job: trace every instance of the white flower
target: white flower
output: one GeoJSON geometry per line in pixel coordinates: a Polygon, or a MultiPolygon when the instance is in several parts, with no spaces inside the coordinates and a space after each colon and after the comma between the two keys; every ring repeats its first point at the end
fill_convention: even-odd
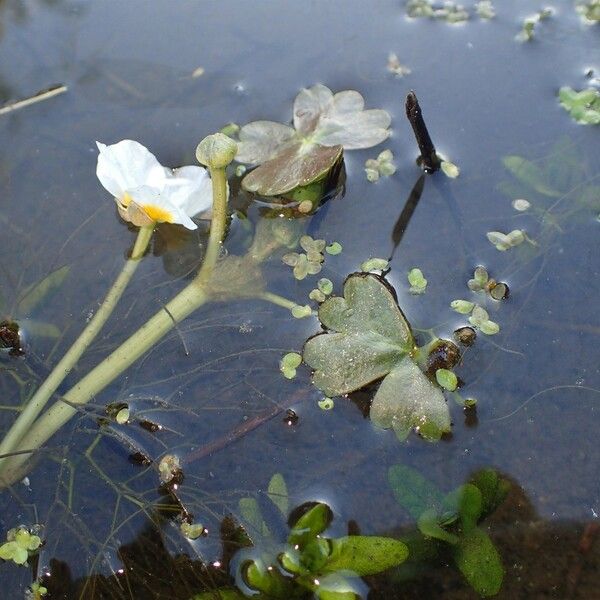
{"type": "Polygon", "coordinates": [[[212,205],[212,184],[207,172],[204,168],[197,166],[187,166],[172,170],[161,165],[153,154],[140,143],[130,140],[124,140],[109,146],[97,142],[99,153],[97,167],[97,176],[104,188],[114,196],[120,215],[126,220],[137,226],[151,225],[153,221],[180,224],[189,229],[196,229],[197,226],[190,217],[209,210],[212,205]]]}

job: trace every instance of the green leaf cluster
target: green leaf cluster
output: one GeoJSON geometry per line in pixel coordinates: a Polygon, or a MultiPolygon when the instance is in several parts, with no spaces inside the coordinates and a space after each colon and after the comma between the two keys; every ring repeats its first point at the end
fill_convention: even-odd
{"type": "Polygon", "coordinates": [[[561,106],[568,111],[571,116],[576,122],[586,125],[600,125],[600,91],[591,87],[580,91],[576,91],[567,86],[560,88],[558,96],[561,106]]]}
{"type": "Polygon", "coordinates": [[[25,527],[18,527],[8,531],[7,536],[7,541],[0,546],[0,559],[7,561],[12,561],[18,565],[24,565],[27,561],[30,555],[34,553],[38,550],[42,543],[40,537],[25,527]]]}
{"type": "Polygon", "coordinates": [[[508,492],[509,484],[492,469],[484,469],[476,473],[469,482],[444,495],[438,488],[419,473],[404,465],[395,465],[389,469],[388,480],[397,501],[416,521],[420,536],[408,543],[420,548],[420,556],[431,556],[443,550],[448,551],[455,565],[475,591],[485,597],[497,594],[503,581],[504,570],[501,559],[488,534],[478,525],[502,503],[508,492]]]}
{"type": "MultiPolygon", "coordinates": [[[[364,587],[359,578],[363,576],[375,574],[400,564],[408,558],[408,547],[402,542],[391,538],[376,536],[346,536],[339,538],[328,538],[323,535],[332,520],[331,508],[321,502],[312,504],[294,521],[283,542],[278,545],[272,525],[267,524],[258,501],[253,498],[245,498],[240,501],[242,518],[250,528],[251,536],[257,535],[258,548],[243,549],[238,574],[257,600],[290,600],[296,598],[305,598],[309,592],[321,600],[353,600],[360,597],[364,587]]],[[[275,474],[269,483],[267,497],[281,516],[286,516],[289,508],[287,487],[281,474],[275,474]]],[[[196,595],[193,600],[207,600],[216,596],[228,600],[246,597],[233,587],[196,595]]]]}
{"type": "Polygon", "coordinates": [[[344,395],[384,378],[371,404],[370,417],[375,425],[385,428],[392,428],[401,439],[405,439],[413,427],[427,440],[438,440],[444,432],[450,431],[450,416],[442,391],[429,380],[413,359],[415,343],[408,323],[397,303],[393,290],[379,277],[370,273],[354,273],[345,280],[343,297],[331,297],[321,304],[318,312],[319,320],[328,331],[314,336],[304,344],[303,361],[314,370],[313,383],[328,396],[344,395]]]}

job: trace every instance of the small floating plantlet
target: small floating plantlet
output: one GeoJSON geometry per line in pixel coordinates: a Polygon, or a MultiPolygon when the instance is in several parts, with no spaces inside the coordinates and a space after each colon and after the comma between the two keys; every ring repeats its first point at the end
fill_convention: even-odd
{"type": "Polygon", "coordinates": [[[428,282],[425,278],[420,268],[414,268],[409,271],[407,278],[410,285],[409,291],[413,294],[418,295],[425,293],[427,286],[428,282]]]}
{"type": "Polygon", "coordinates": [[[283,356],[280,362],[280,370],[286,379],[293,379],[296,375],[296,370],[300,365],[302,361],[302,356],[295,352],[290,352],[283,356]]]}
{"type": "Polygon", "coordinates": [[[18,565],[24,565],[30,557],[37,552],[42,543],[41,539],[36,533],[39,529],[38,524],[30,529],[23,526],[11,529],[7,532],[6,539],[7,541],[0,546],[0,559],[7,561],[11,561],[18,565]]]}
{"type": "Polygon", "coordinates": [[[558,96],[561,105],[571,116],[577,123],[588,125],[600,125],[600,90],[591,87],[580,91],[574,90],[567,86],[560,88],[558,96]]]}
{"type": "Polygon", "coordinates": [[[396,170],[396,166],[393,162],[393,153],[389,149],[381,152],[376,159],[368,159],[365,163],[365,171],[367,178],[370,182],[376,182],[381,177],[388,177],[394,174],[396,170]]]}

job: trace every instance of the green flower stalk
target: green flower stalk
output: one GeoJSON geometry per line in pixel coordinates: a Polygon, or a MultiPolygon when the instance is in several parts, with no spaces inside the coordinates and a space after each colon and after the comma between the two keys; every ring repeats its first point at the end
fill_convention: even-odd
{"type": "MultiPolygon", "coordinates": [[[[236,143],[222,133],[206,137],[198,146],[197,153],[199,161],[208,166],[212,181],[213,199],[213,213],[207,251],[202,265],[196,278],[117,349],[94,368],[56,403],[34,422],[35,418],[62,379],[57,382],[51,392],[43,392],[47,396],[43,403],[38,403],[10,436],[9,443],[2,442],[4,447],[20,453],[4,459],[0,465],[0,486],[12,483],[22,476],[29,452],[37,449],[76,414],[78,406],[88,402],[107,385],[130,366],[176,325],[209,299],[208,283],[212,275],[219,257],[227,221],[227,183],[225,169],[236,154],[236,143]]],[[[77,356],[77,359],[94,337],[90,338],[77,356]]]]}
{"type": "MultiPolygon", "coordinates": [[[[78,338],[55,367],[27,404],[15,422],[0,443],[0,457],[13,451],[64,379],[69,374],[84,352],[95,338],[110,316],[136,270],[147,248],[154,229],[154,223],[140,228],[131,254],[98,310],[78,338]]],[[[5,459],[0,459],[0,470],[5,459]]]]}

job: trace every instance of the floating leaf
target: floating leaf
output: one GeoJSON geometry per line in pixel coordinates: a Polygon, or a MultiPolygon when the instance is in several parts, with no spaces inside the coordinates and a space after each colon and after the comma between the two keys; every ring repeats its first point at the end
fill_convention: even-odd
{"type": "Polygon", "coordinates": [[[371,419],[374,424],[384,428],[393,428],[400,440],[406,438],[411,428],[415,429],[421,436],[430,441],[437,441],[443,433],[451,431],[451,424],[449,411],[442,393],[440,389],[431,383],[425,375],[410,357],[405,357],[389,374],[383,381],[372,402],[370,414],[371,419]]]}
{"type": "Polygon", "coordinates": [[[318,401],[318,406],[323,410],[330,410],[334,408],[334,401],[330,398],[323,398],[322,400],[318,401]]]}
{"type": "Polygon", "coordinates": [[[436,380],[441,387],[449,391],[455,391],[458,385],[458,380],[456,374],[450,370],[442,368],[443,369],[437,369],[435,374],[436,380]]]}
{"type": "Polygon", "coordinates": [[[328,396],[342,395],[361,388],[378,379],[385,377],[373,400],[371,408],[371,419],[374,424],[386,428],[393,427],[399,437],[406,437],[412,427],[416,427],[423,437],[434,440],[450,429],[449,413],[442,392],[432,384],[408,355],[415,345],[410,329],[389,287],[379,278],[371,274],[354,274],[348,277],[344,285],[344,297],[332,297],[322,304],[319,310],[319,320],[330,332],[314,336],[305,343],[303,354],[304,361],[314,370],[313,383],[328,396]]]}
{"type": "Polygon", "coordinates": [[[561,87],[558,95],[561,106],[570,113],[571,117],[580,124],[591,125],[596,125],[600,124],[600,91],[591,87],[578,92],[569,87],[561,87]]]}
{"type": "Polygon", "coordinates": [[[469,301],[457,299],[458,300],[454,300],[450,303],[450,307],[457,312],[461,314],[469,314],[473,309],[475,305],[474,303],[469,301]]]}
{"type": "Polygon", "coordinates": [[[308,317],[312,315],[312,308],[308,305],[300,306],[302,305],[295,305],[291,310],[292,316],[298,319],[308,317]]]}
{"type": "Polygon", "coordinates": [[[320,534],[328,527],[333,515],[330,508],[326,505],[322,503],[318,503],[303,514],[297,521],[290,531],[288,542],[291,546],[301,545],[320,534]]]}
{"type": "Polygon", "coordinates": [[[118,412],[115,417],[116,422],[121,425],[126,425],[129,420],[130,416],[130,412],[129,408],[125,407],[118,411],[118,412]]]}
{"type": "Polygon", "coordinates": [[[525,199],[516,199],[512,201],[512,206],[516,211],[521,212],[527,211],[531,206],[530,202],[525,199]]]}
{"type": "Polygon", "coordinates": [[[447,177],[452,178],[456,178],[459,176],[460,172],[459,168],[454,163],[447,161],[443,160],[440,164],[440,168],[447,177]]]}
{"type": "Polygon", "coordinates": [[[247,191],[264,196],[273,196],[282,195],[298,187],[306,186],[323,178],[343,156],[343,149],[341,145],[332,146],[330,147],[300,142],[296,142],[288,145],[273,158],[263,163],[243,178],[242,187],[247,191]]]}
{"type": "Polygon", "coordinates": [[[421,270],[417,268],[413,268],[408,274],[407,278],[410,285],[411,286],[409,291],[414,294],[421,294],[425,292],[427,285],[427,279],[425,279],[421,270]]]}
{"type": "Polygon", "coordinates": [[[333,242],[333,243],[327,246],[326,246],[325,250],[328,254],[332,255],[336,255],[341,253],[343,249],[342,245],[341,244],[337,242],[333,242]]]}
{"type": "Polygon", "coordinates": [[[330,279],[325,278],[323,278],[319,280],[317,284],[319,289],[322,293],[326,295],[330,295],[332,293],[333,289],[333,284],[330,279]]]}
{"type": "Polygon", "coordinates": [[[297,131],[319,144],[329,146],[342,145],[346,150],[367,148],[377,145],[388,137],[391,117],[385,110],[376,109],[364,110],[364,100],[361,94],[354,90],[345,91],[334,94],[325,85],[317,84],[311,88],[303,89],[296,98],[294,104],[294,125],[297,131]]]}
{"type": "Polygon", "coordinates": [[[239,162],[252,165],[259,165],[271,159],[280,151],[282,146],[289,142],[296,137],[296,132],[292,127],[275,122],[266,120],[252,122],[242,127],[239,132],[239,139],[236,160],[239,162]]]}
{"type": "Polygon", "coordinates": [[[185,537],[192,540],[198,539],[204,532],[205,529],[204,526],[198,523],[189,523],[185,521],[180,524],[180,530],[185,537]]]}
{"type": "Polygon", "coordinates": [[[319,303],[321,303],[325,301],[327,297],[321,290],[317,289],[313,289],[309,294],[309,299],[313,300],[319,303]]]}
{"type": "Polygon", "coordinates": [[[29,287],[23,294],[18,302],[17,311],[19,315],[24,316],[30,315],[39,305],[39,304],[53,292],[57,291],[61,286],[68,275],[70,270],[70,266],[66,265],[49,274],[39,282],[29,287]]]}
{"type": "Polygon", "coordinates": [[[331,540],[331,554],[322,572],[330,572],[349,571],[361,577],[378,573],[400,564],[408,558],[408,549],[405,544],[392,538],[373,536],[348,536],[331,540]]]}

